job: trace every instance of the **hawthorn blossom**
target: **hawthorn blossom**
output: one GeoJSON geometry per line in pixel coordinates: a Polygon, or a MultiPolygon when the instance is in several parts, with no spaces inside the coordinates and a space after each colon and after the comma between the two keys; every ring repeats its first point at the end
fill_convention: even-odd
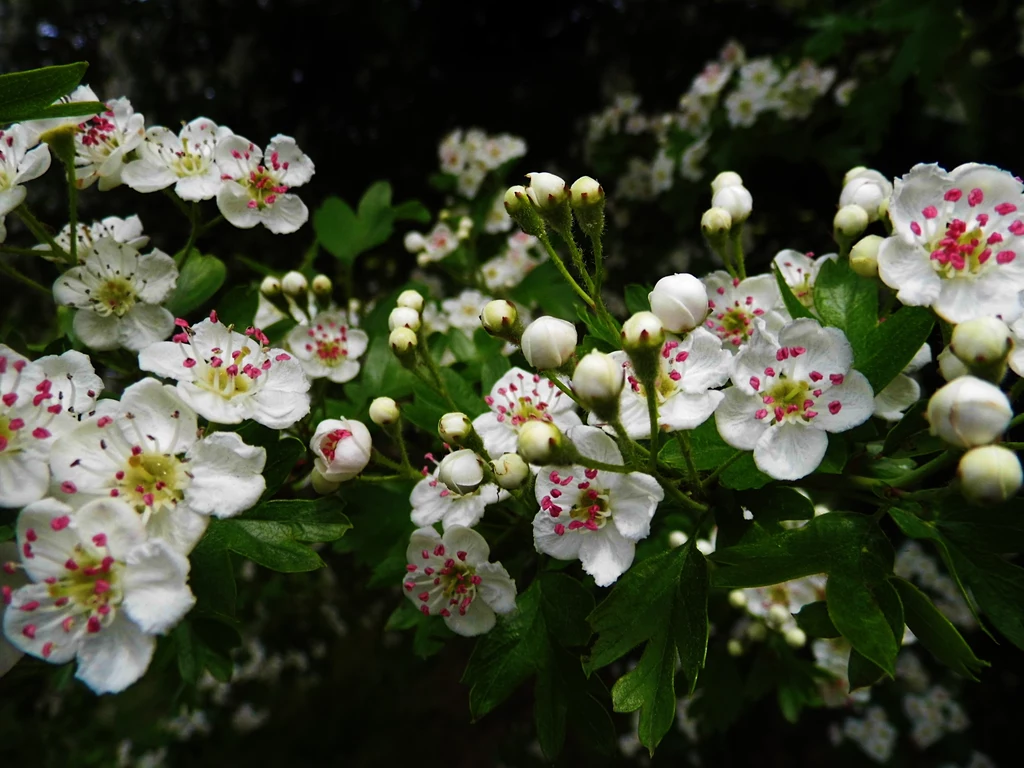
{"type": "MultiPolygon", "coordinates": [[[[416,485],[410,494],[411,516],[412,522],[419,526],[431,526],[440,521],[445,531],[454,526],[472,527],[477,524],[483,516],[487,506],[508,498],[508,492],[491,483],[485,483],[466,493],[461,493],[445,485],[438,477],[439,463],[432,473],[426,466],[422,469],[424,477],[416,485]]],[[[426,457],[430,462],[435,460],[430,453],[426,457]]]]}
{"type": "MultiPolygon", "coordinates": [[[[714,389],[725,384],[729,378],[733,356],[724,348],[720,339],[710,332],[698,327],[686,335],[683,340],[669,339],[664,343],[659,360],[659,371],[655,380],[659,429],[670,432],[694,429],[710,417],[724,397],[723,393],[714,389]]],[[[626,384],[620,395],[619,416],[628,436],[635,439],[650,438],[650,421],[645,388],[637,377],[627,354],[622,351],[613,351],[609,356],[625,370],[626,384]]],[[[593,412],[587,422],[593,426],[604,425],[593,412]]]]}
{"type": "Polygon", "coordinates": [[[509,231],[512,227],[513,222],[504,205],[504,193],[500,193],[495,198],[485,217],[484,230],[489,234],[496,234],[509,231]]]}
{"type": "Polygon", "coordinates": [[[126,155],[140,145],[145,135],[144,116],[135,112],[127,98],[122,97],[105,102],[107,109],[79,124],[75,139],[75,180],[77,188],[84,189],[99,181],[98,187],[102,192],[121,185],[126,155]]]}
{"type": "Polygon", "coordinates": [[[46,356],[32,362],[0,343],[0,507],[21,507],[44,497],[50,484],[49,456],[54,440],[75,428],[79,419],[93,411],[98,394],[103,390],[103,382],[95,373],[88,357],[80,352],[70,350],[58,356],[46,356]]]}
{"type": "Polygon", "coordinates": [[[418,232],[412,231],[406,235],[405,244],[406,250],[417,255],[417,264],[421,266],[442,260],[458,248],[461,239],[445,222],[439,222],[425,236],[418,232]]]}
{"type": "Polygon", "coordinates": [[[738,351],[751,340],[757,326],[754,321],[760,317],[766,332],[775,335],[788,319],[775,279],[773,275],[760,275],[741,280],[731,277],[727,272],[720,270],[707,275],[702,280],[707,288],[711,312],[704,325],[722,340],[724,348],[732,352],[738,351]]]}
{"type": "Polygon", "coordinates": [[[178,393],[189,406],[212,423],[234,424],[250,418],[272,429],[286,429],[309,413],[310,399],[308,392],[310,384],[299,362],[282,349],[269,347],[269,341],[261,331],[250,327],[244,336],[220,323],[213,311],[210,318],[190,327],[182,320],[176,321],[180,329],[170,342],[158,342],[143,349],[138,356],[140,369],[177,380],[178,393]]]}
{"type": "Polygon", "coordinates": [[[575,404],[553,382],[534,373],[516,367],[511,369],[494,384],[489,395],[484,398],[490,410],[473,419],[473,428],[481,438],[490,457],[495,459],[505,453],[516,452],[519,428],[529,420],[540,420],[553,423],[563,431],[582,423],[575,411],[575,404]]]}
{"type": "MultiPolygon", "coordinates": [[[[143,225],[137,214],[125,218],[110,216],[90,224],[78,223],[77,254],[83,255],[95,247],[98,241],[106,237],[139,251],[149,243],[150,238],[143,234],[143,225]]],[[[71,235],[70,223],[54,237],[55,242],[66,251],[70,253],[71,235]]],[[[35,248],[48,254],[52,251],[48,244],[39,244],[35,248]]]]}
{"type": "Polygon", "coordinates": [[[0,219],[19,206],[25,199],[27,191],[23,183],[36,179],[47,171],[51,162],[51,158],[48,145],[35,146],[31,132],[21,125],[15,125],[0,131],[0,219]]]}
{"type": "Polygon", "coordinates": [[[210,516],[230,518],[253,506],[267,487],[262,474],[266,459],[266,449],[245,444],[239,435],[228,431],[212,432],[202,439],[197,439],[197,417],[172,386],[160,384],[156,379],[146,378],[126,388],[119,402],[105,400],[94,418],[55,441],[50,457],[51,476],[66,502],[76,507],[98,498],[115,497],[127,503],[142,518],[149,536],[164,539],[175,550],[187,555],[205,532],[210,516]]]}
{"type": "Polygon", "coordinates": [[[17,540],[21,556],[21,564],[32,583],[12,591],[4,619],[4,632],[11,643],[21,651],[58,665],[78,658],[77,677],[97,693],[118,693],[138,680],[149,666],[156,644],[155,636],[171,630],[196,602],[188,586],[189,560],[160,539],[148,539],[142,519],[124,502],[117,499],[99,499],[76,511],[56,499],[44,499],[23,509],[17,520],[17,540]]]}
{"type": "Polygon", "coordinates": [[[149,129],[137,151],[138,159],[132,161],[123,169],[122,178],[126,185],[139,192],[147,193],[162,190],[174,184],[175,195],[184,200],[195,201],[210,199],[217,195],[223,183],[220,170],[216,162],[215,151],[218,141],[233,135],[230,130],[204,117],[199,117],[186,124],[177,135],[165,127],[157,126],[149,129]]]}
{"type": "Polygon", "coordinates": [[[308,220],[308,209],[300,198],[290,193],[290,189],[308,183],[314,172],[314,164],[300,149],[293,138],[281,135],[272,138],[264,153],[242,136],[232,135],[217,140],[215,151],[216,162],[221,174],[222,185],[216,194],[218,209],[231,224],[239,228],[251,228],[261,223],[274,234],[287,234],[297,230],[308,220]]]}
{"type": "Polygon", "coordinates": [[[916,372],[932,361],[931,348],[925,343],[918,351],[914,357],[900,373],[874,397],[874,406],[873,415],[891,422],[899,421],[903,417],[905,410],[920,399],[921,389],[917,381],[910,375],[916,372]]]}
{"type": "MultiPolygon", "coordinates": [[[[637,472],[622,474],[575,465],[568,467],[543,466],[536,479],[536,498],[541,507],[533,521],[534,539],[536,550],[560,560],[579,559],[585,572],[593,576],[597,585],[603,587],[612,585],[633,563],[636,542],[649,536],[651,520],[658,504],[665,496],[655,477],[637,472]]],[[[621,453],[613,440],[598,428],[579,426],[569,429],[567,436],[583,456],[603,463],[623,465],[621,453]]]]}
{"type": "Polygon", "coordinates": [[[76,308],[73,324],[74,332],[87,346],[99,350],[109,350],[121,347],[135,351],[166,338],[174,328],[174,316],[161,305],[171,294],[177,283],[178,271],[171,257],[156,249],[142,256],[135,248],[104,236],[81,259],[80,266],[73,267],[58,278],[52,287],[56,303],[76,308]]]}
{"type": "Polygon", "coordinates": [[[326,483],[339,484],[355,477],[363,471],[370,461],[372,450],[372,439],[368,430],[362,423],[353,419],[327,419],[320,422],[310,443],[310,449],[314,454],[314,470],[326,483]]]}
{"type": "Polygon", "coordinates": [[[443,300],[441,306],[446,314],[450,326],[461,330],[468,331],[471,335],[480,325],[480,315],[485,305],[493,299],[476,290],[469,289],[463,291],[456,297],[443,300]]]}
{"type": "MultiPolygon", "coordinates": [[[[2,626],[4,612],[8,601],[7,597],[15,589],[25,584],[28,580],[20,570],[12,567],[8,569],[3,566],[7,563],[14,562],[18,557],[18,548],[14,541],[0,543],[0,626],[2,626]]],[[[0,631],[0,677],[4,676],[23,656],[22,652],[8,642],[0,631]]]]}
{"type": "Polygon", "coordinates": [[[336,383],[342,383],[352,380],[360,370],[358,359],[368,348],[368,336],[363,330],[348,327],[345,312],[333,310],[317,314],[308,325],[297,325],[287,336],[287,345],[301,365],[307,376],[312,379],[327,378],[336,383]]]}
{"type": "Polygon", "coordinates": [[[1024,310],[1019,295],[1024,288],[1024,184],[1009,173],[995,167],[971,163],[959,166],[949,173],[937,165],[918,165],[896,182],[889,209],[894,234],[881,243],[878,255],[879,277],[898,292],[896,297],[905,305],[930,307],[943,319],[954,324],[984,316],[995,316],[1011,324],[1024,310]]]}
{"type": "Polygon", "coordinates": [[[808,604],[825,599],[826,577],[822,574],[815,574],[781,583],[742,590],[746,602],[744,606],[748,614],[768,624],[781,634],[798,627],[794,615],[808,604]]]}
{"type": "Polygon", "coordinates": [[[732,375],[733,386],[725,390],[725,397],[715,414],[718,430],[725,442],[740,450],[753,450],[755,463],[759,469],[775,479],[796,480],[813,472],[824,457],[828,443],[826,432],[842,432],[863,423],[873,412],[873,392],[865,376],[852,368],[853,351],[844,334],[836,328],[824,328],[813,319],[801,318],[786,325],[780,332],[777,341],[760,327],[749,346],[735,357],[732,375]]]}
{"type": "Polygon", "coordinates": [[[774,256],[773,264],[779,271],[795,297],[807,308],[814,312],[814,299],[813,290],[817,276],[825,262],[834,260],[838,258],[836,253],[827,254],[815,259],[813,253],[804,254],[793,249],[784,249],[774,256]]]}
{"type": "MultiPolygon", "coordinates": [[[[34,146],[39,144],[44,134],[60,129],[69,128],[75,133],[81,130],[83,116],[87,116],[87,111],[81,115],[41,119],[25,121],[21,125],[26,133],[29,146],[34,146]]],[[[87,85],[79,85],[75,90],[55,101],[53,106],[84,102],[99,102],[100,100],[91,87],[87,85]]]]}
{"type": "Polygon", "coordinates": [[[406,575],[403,581],[404,592],[424,615],[441,615],[451,630],[462,636],[475,636],[488,632],[495,624],[495,614],[509,614],[515,609],[516,585],[500,562],[489,563],[489,547],[484,537],[467,527],[453,526],[441,536],[431,527],[422,527],[412,533],[407,551],[406,575]]]}

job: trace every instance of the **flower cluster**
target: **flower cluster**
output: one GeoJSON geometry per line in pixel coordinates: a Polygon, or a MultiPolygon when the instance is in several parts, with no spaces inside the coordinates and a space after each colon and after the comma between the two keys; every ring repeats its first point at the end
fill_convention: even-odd
{"type": "Polygon", "coordinates": [[[473,128],[465,131],[457,129],[446,136],[438,147],[441,172],[456,177],[456,189],[462,197],[470,199],[475,198],[488,172],[497,170],[510,161],[526,154],[526,144],[521,138],[505,134],[489,136],[481,130],[473,128]]]}

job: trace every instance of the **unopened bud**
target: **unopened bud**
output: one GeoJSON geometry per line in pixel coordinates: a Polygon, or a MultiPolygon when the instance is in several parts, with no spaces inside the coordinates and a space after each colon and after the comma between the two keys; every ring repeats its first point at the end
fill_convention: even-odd
{"type": "Polygon", "coordinates": [[[686,533],[680,530],[674,530],[669,533],[668,540],[669,546],[672,548],[677,548],[686,544],[689,538],[686,533]]]}
{"type": "Polygon", "coordinates": [[[461,240],[467,239],[471,234],[473,227],[473,222],[471,218],[464,216],[459,221],[457,229],[457,237],[461,240]]]}
{"type": "Polygon", "coordinates": [[[880,205],[888,198],[892,191],[892,185],[878,174],[878,178],[866,172],[854,178],[844,185],[840,196],[839,205],[843,207],[850,205],[856,205],[862,208],[866,213],[870,222],[878,220],[880,205]]]}
{"type": "Polygon", "coordinates": [[[437,474],[438,480],[454,493],[461,495],[472,493],[482,484],[484,477],[483,464],[473,450],[463,449],[454,452],[445,457],[439,464],[437,474]]]}
{"type": "Polygon", "coordinates": [[[836,234],[848,238],[856,237],[866,229],[869,222],[868,212],[858,205],[851,204],[841,207],[837,212],[834,218],[834,230],[836,234]]]}
{"type": "Polygon", "coordinates": [[[327,480],[315,467],[311,472],[310,477],[312,487],[317,494],[326,495],[334,492],[340,487],[341,483],[327,480]]]}
{"type": "Polygon", "coordinates": [[[505,453],[497,459],[493,460],[491,464],[498,486],[506,490],[514,490],[522,486],[531,473],[528,464],[517,453],[505,453]]]}
{"type": "Polygon", "coordinates": [[[732,217],[728,210],[720,207],[712,207],[703,214],[701,221],[701,227],[703,232],[708,239],[717,238],[728,233],[732,226],[732,217]]]}
{"type": "Polygon", "coordinates": [[[1021,465],[1016,453],[1000,445],[989,445],[970,449],[961,459],[958,468],[961,492],[967,499],[980,504],[996,504],[1004,502],[1016,495],[1024,481],[1021,465]]]}
{"type": "Polygon", "coordinates": [[[595,238],[600,236],[604,228],[604,221],[605,193],[600,184],[594,179],[588,176],[583,176],[576,180],[570,189],[570,201],[581,229],[588,237],[595,238]]]}
{"type": "Polygon", "coordinates": [[[742,656],[744,652],[744,647],[741,641],[735,638],[731,638],[727,643],[727,651],[730,656],[737,657],[742,656]]]}
{"type": "Polygon", "coordinates": [[[417,253],[424,250],[427,246],[427,242],[423,234],[417,231],[410,231],[404,236],[403,243],[406,250],[410,253],[417,253]]]}
{"type": "Polygon", "coordinates": [[[660,350],[665,341],[664,328],[663,324],[659,317],[651,312],[644,311],[633,314],[623,325],[621,334],[624,348],[628,352],[635,350],[660,350]]]}
{"type": "Polygon", "coordinates": [[[317,274],[311,283],[312,291],[316,296],[326,296],[330,295],[333,289],[333,284],[330,278],[326,275],[322,274],[317,274]]]}
{"type": "Polygon", "coordinates": [[[971,375],[964,375],[941,387],[928,402],[927,413],[931,434],[936,435],[952,445],[963,448],[985,445],[992,442],[1005,432],[1013,415],[1012,407],[1006,395],[995,385],[971,375]]]}
{"type": "Polygon", "coordinates": [[[954,329],[948,347],[959,359],[966,366],[979,375],[990,371],[1001,375],[984,378],[1000,379],[1005,372],[1005,362],[1014,345],[1008,326],[1002,321],[994,317],[984,316],[958,324],[954,329]]]}
{"type": "Polygon", "coordinates": [[[300,296],[306,292],[308,288],[308,282],[304,275],[297,271],[291,271],[285,274],[281,282],[282,289],[285,294],[294,298],[300,296]]]}
{"type": "Polygon", "coordinates": [[[767,636],[767,629],[764,624],[758,621],[754,621],[747,627],[746,634],[749,639],[754,642],[759,642],[764,640],[767,636]]]}
{"type": "Polygon", "coordinates": [[[717,175],[711,183],[712,196],[716,194],[721,190],[727,187],[736,186],[743,186],[743,181],[741,177],[738,173],[731,171],[723,171],[717,175]]]}
{"type": "Polygon", "coordinates": [[[843,183],[843,187],[847,186],[850,182],[853,179],[865,172],[869,170],[866,166],[857,166],[850,169],[844,176],[843,183]]]}
{"type": "Polygon", "coordinates": [[[461,444],[473,431],[472,423],[466,414],[461,412],[451,412],[443,415],[438,422],[438,433],[442,440],[447,443],[457,445],[461,444]]]}
{"type": "Polygon", "coordinates": [[[739,609],[746,607],[748,600],[745,592],[740,589],[729,591],[728,600],[732,607],[739,609]]]}
{"type": "Polygon", "coordinates": [[[878,253],[879,247],[884,238],[877,235],[867,235],[859,240],[852,248],[850,252],[850,266],[855,273],[863,277],[872,278],[878,275],[878,253]]]}
{"type": "Polygon", "coordinates": [[[273,276],[266,276],[263,280],[260,286],[260,292],[265,296],[269,298],[275,297],[281,294],[282,290],[282,285],[280,280],[273,276]]]}
{"type": "Polygon", "coordinates": [[[372,444],[370,433],[361,422],[350,419],[329,419],[320,422],[310,442],[310,448],[314,455],[314,469],[321,474],[325,480],[331,483],[344,482],[355,477],[364,470],[371,458],[372,444]]]}
{"type": "Polygon", "coordinates": [[[562,178],[550,173],[542,172],[534,172],[526,174],[530,181],[527,193],[531,202],[541,211],[549,211],[559,207],[568,202],[569,198],[569,188],[567,184],[562,178]]]}
{"type": "Polygon", "coordinates": [[[400,412],[396,402],[391,397],[378,397],[371,402],[369,409],[369,416],[372,422],[380,426],[388,426],[397,422],[400,417],[400,412]]]}
{"type": "Polygon", "coordinates": [[[486,304],[480,316],[482,326],[489,334],[503,338],[518,337],[522,332],[519,321],[518,312],[515,306],[512,302],[503,299],[493,300],[486,304]]]}
{"type": "Polygon", "coordinates": [[[712,202],[712,208],[724,208],[730,215],[734,226],[743,223],[750,216],[752,209],[752,195],[744,186],[740,185],[725,186],[713,195],[712,202]]]}
{"type": "Polygon", "coordinates": [[[798,627],[794,627],[787,630],[784,634],[784,640],[789,646],[796,649],[804,646],[807,641],[806,633],[798,627]]]}
{"type": "Polygon", "coordinates": [[[389,338],[389,345],[394,353],[400,358],[409,356],[414,353],[417,345],[417,340],[416,333],[408,328],[403,327],[399,327],[391,331],[389,338]]]}
{"type": "Polygon", "coordinates": [[[402,292],[398,297],[396,303],[397,307],[402,307],[414,310],[421,313],[424,305],[423,296],[416,290],[409,289],[402,292]]]}
{"type": "Polygon", "coordinates": [[[575,351],[578,340],[576,328],[572,323],[550,316],[542,316],[529,324],[522,334],[521,345],[522,352],[531,366],[538,370],[545,370],[559,368],[571,359],[575,351]]]}
{"type": "Polygon", "coordinates": [[[775,627],[780,627],[788,622],[792,619],[792,615],[787,607],[779,604],[774,604],[768,609],[767,622],[775,627]]]}
{"type": "Polygon", "coordinates": [[[624,385],[624,368],[607,354],[593,350],[581,359],[575,369],[572,380],[572,388],[582,404],[605,421],[611,420],[618,411],[619,397],[624,385]]]}
{"type": "Polygon", "coordinates": [[[519,429],[517,449],[520,456],[529,464],[542,464],[556,463],[564,447],[564,438],[558,427],[551,423],[539,420],[531,419],[523,424],[519,429]]]}
{"type": "Polygon", "coordinates": [[[521,185],[516,185],[507,190],[504,197],[504,205],[508,214],[525,233],[533,236],[540,237],[545,233],[545,225],[538,212],[530,200],[527,189],[521,185]]]}
{"type": "Polygon", "coordinates": [[[936,356],[940,373],[946,381],[951,381],[965,375],[969,375],[970,371],[951,350],[948,346],[936,356]]]}
{"type": "Polygon", "coordinates": [[[707,292],[703,283],[693,275],[685,273],[678,273],[660,279],[648,296],[652,311],[661,321],[665,330],[674,333],[684,333],[692,330],[703,323],[709,308],[707,292]]]}
{"type": "Polygon", "coordinates": [[[389,315],[389,330],[393,331],[397,328],[407,328],[414,332],[418,331],[421,326],[421,320],[419,312],[413,309],[406,307],[395,307],[389,315]]]}

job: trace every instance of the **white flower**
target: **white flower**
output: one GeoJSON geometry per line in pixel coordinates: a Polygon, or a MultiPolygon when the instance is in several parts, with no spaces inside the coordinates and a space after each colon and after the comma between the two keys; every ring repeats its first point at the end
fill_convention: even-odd
{"type": "Polygon", "coordinates": [[[820,270],[825,262],[837,259],[837,254],[833,253],[814,258],[812,253],[804,254],[792,249],[785,249],[776,254],[773,260],[773,264],[780,272],[784,280],[796,298],[806,307],[813,311],[814,306],[813,291],[815,281],[820,270]]]}
{"type": "Polygon", "coordinates": [[[704,171],[701,165],[708,152],[708,141],[706,136],[690,144],[682,154],[680,160],[680,172],[682,177],[690,181],[699,181],[704,175],[704,171]]]}
{"type": "Polygon", "coordinates": [[[81,260],[81,265],[70,269],[58,278],[52,287],[56,303],[76,308],[73,323],[75,334],[88,346],[98,350],[109,350],[121,347],[134,351],[164,339],[173,331],[174,316],[161,305],[174,290],[178,277],[178,271],[171,257],[156,249],[142,256],[133,248],[109,238],[101,238],[81,260]]]}
{"type": "Polygon", "coordinates": [[[674,179],[675,167],[675,160],[662,148],[658,152],[651,166],[651,183],[652,189],[655,194],[659,194],[668,190],[672,187],[674,179]]]}
{"type": "Polygon", "coordinates": [[[724,87],[733,73],[733,67],[712,62],[707,64],[705,68],[692,82],[690,92],[700,96],[712,96],[718,94],[724,87]]]}
{"type": "Polygon", "coordinates": [[[288,191],[309,182],[314,172],[314,164],[299,148],[293,138],[281,135],[275,136],[267,146],[265,154],[245,138],[233,135],[217,140],[215,156],[223,183],[216,195],[218,209],[230,223],[239,228],[251,228],[261,223],[274,234],[287,234],[297,230],[308,220],[308,209],[301,199],[288,191]]]}
{"type": "Polygon", "coordinates": [[[59,356],[46,356],[32,363],[5,345],[0,345],[0,507],[20,507],[42,498],[50,485],[49,457],[54,440],[75,428],[79,417],[87,415],[93,410],[98,395],[103,389],[103,382],[95,373],[88,357],[78,351],[68,351],[59,356]]]}
{"type": "Polygon", "coordinates": [[[97,498],[119,498],[140,515],[149,536],[165,540],[175,550],[187,555],[205,532],[210,514],[220,518],[232,517],[253,506],[266,488],[262,473],[266,459],[265,448],[249,446],[235,433],[220,430],[197,440],[197,414],[184,403],[174,388],[148,377],[126,388],[119,403],[104,399],[96,417],[55,441],[50,458],[52,482],[60,488],[64,500],[76,508],[97,498]]]}
{"type": "MultiPolygon", "coordinates": [[[[449,488],[439,479],[439,464],[431,474],[424,466],[424,478],[418,482],[410,494],[411,516],[412,522],[419,526],[429,526],[441,521],[443,529],[447,530],[453,526],[473,527],[481,519],[487,506],[508,498],[508,492],[491,483],[483,484],[468,493],[461,494],[449,488]]],[[[433,460],[433,455],[427,454],[428,460],[433,460]]]]}
{"type": "MultiPolygon", "coordinates": [[[[671,339],[664,341],[659,359],[660,366],[655,382],[659,428],[664,431],[673,431],[694,429],[710,417],[724,397],[723,393],[712,389],[727,383],[733,357],[713,334],[698,327],[681,340],[671,339]]],[[[630,438],[650,438],[650,423],[646,392],[625,352],[616,351],[609,354],[625,370],[626,384],[620,395],[619,414],[623,426],[630,438]]],[[[603,423],[592,413],[587,422],[594,425],[603,423]]]]}
{"type": "Polygon", "coordinates": [[[537,420],[552,423],[564,431],[582,423],[575,411],[575,404],[552,381],[517,367],[510,370],[494,384],[489,395],[484,399],[490,411],[475,418],[472,426],[484,443],[485,448],[490,457],[495,459],[505,453],[514,453],[517,448],[519,428],[528,421],[537,420]]]}
{"type": "Polygon", "coordinates": [[[774,64],[769,56],[751,60],[739,68],[739,76],[741,81],[740,88],[753,93],[767,94],[768,90],[780,80],[781,74],[779,70],[774,64]]]}
{"type": "Polygon", "coordinates": [[[729,94],[725,99],[725,105],[729,124],[734,127],[749,127],[755,124],[759,115],[768,108],[768,103],[763,92],[744,87],[740,87],[729,94]]]}
{"type": "Polygon", "coordinates": [[[195,600],[187,584],[189,561],[163,541],[148,539],[142,519],[125,503],[116,499],[97,500],[74,512],[70,507],[52,498],[28,506],[18,516],[17,537],[24,569],[33,583],[16,590],[4,615],[4,630],[10,642],[23,652],[60,665],[78,657],[77,677],[97,693],[116,693],[125,689],[145,674],[156,645],[155,635],[167,633],[191,608],[195,600]]]}
{"type": "Polygon", "coordinates": [[[407,551],[407,572],[403,581],[404,593],[426,615],[441,615],[451,630],[463,636],[476,636],[487,632],[495,625],[495,614],[509,614],[515,609],[516,586],[501,563],[488,563],[490,552],[486,541],[481,535],[466,527],[455,526],[448,529],[442,538],[433,528],[423,527],[413,532],[407,551]]]}
{"type": "Polygon", "coordinates": [[[459,239],[447,224],[440,222],[425,236],[417,232],[411,232],[406,235],[405,242],[406,249],[417,254],[417,264],[421,266],[441,260],[456,250],[459,245],[459,239]]]}
{"type": "MultiPolygon", "coordinates": [[[[579,465],[568,467],[543,467],[537,477],[536,497],[541,507],[533,521],[534,539],[536,550],[560,560],[579,559],[585,572],[593,576],[598,586],[605,587],[615,582],[632,564],[636,542],[649,536],[651,519],[665,492],[651,475],[635,472],[626,474],[590,469],[579,465]]],[[[614,441],[597,428],[580,426],[569,429],[568,436],[582,455],[599,462],[622,465],[622,457],[614,441]]]]}
{"type": "Polygon", "coordinates": [[[458,174],[456,187],[458,192],[464,198],[471,199],[475,197],[487,173],[487,168],[479,162],[473,161],[463,171],[458,174]]]}
{"type": "Polygon", "coordinates": [[[25,199],[27,191],[23,183],[37,178],[47,171],[51,162],[49,147],[44,144],[30,150],[35,144],[29,131],[23,126],[16,124],[5,130],[0,130],[0,217],[5,216],[19,206],[25,199]]]}
{"type": "MultiPolygon", "coordinates": [[[[467,331],[471,335],[476,328],[480,327],[480,315],[485,305],[491,301],[491,297],[487,296],[476,290],[464,290],[457,297],[444,300],[441,305],[447,316],[447,322],[452,327],[467,331]]],[[[425,316],[423,322],[427,322],[425,316]]]]}
{"type": "Polygon", "coordinates": [[[898,375],[874,397],[874,415],[887,421],[897,421],[901,420],[907,408],[917,402],[920,397],[920,386],[916,380],[909,375],[931,362],[932,357],[930,348],[926,342],[918,351],[902,372],[898,375]]]}
{"type": "Polygon", "coordinates": [[[298,360],[306,374],[310,379],[327,378],[334,382],[341,383],[353,380],[360,370],[358,359],[366,350],[369,338],[362,330],[348,327],[345,313],[338,311],[327,311],[319,314],[312,319],[309,325],[298,325],[288,334],[287,345],[298,360]]]}
{"type": "Polygon", "coordinates": [[[707,288],[711,313],[704,325],[722,339],[724,348],[734,352],[739,350],[752,339],[756,329],[755,319],[763,320],[765,332],[776,334],[788,318],[773,275],[761,275],[741,280],[732,277],[725,271],[719,270],[706,276],[703,281],[707,288]]]}
{"type": "MultiPolygon", "coordinates": [[[[77,132],[80,128],[83,115],[71,116],[27,121],[21,124],[26,134],[30,147],[39,144],[43,133],[72,125],[77,132]]],[[[82,102],[97,102],[101,101],[89,85],[79,85],[73,92],[55,101],[53,105],[59,105],[82,102]]]]}
{"type": "Polygon", "coordinates": [[[109,190],[121,184],[125,157],[141,143],[145,134],[143,115],[135,113],[128,99],[123,97],[106,101],[106,110],[80,124],[75,137],[75,168],[76,186],[80,189],[87,188],[98,180],[100,191],[109,190]]]}
{"type": "Polygon", "coordinates": [[[215,160],[215,150],[218,140],[232,136],[231,131],[204,117],[199,117],[186,124],[177,135],[165,127],[153,127],[146,132],[145,139],[137,151],[138,159],[129,163],[122,172],[122,181],[134,190],[145,193],[157,191],[175,184],[174,193],[183,200],[196,201],[214,198],[222,186],[221,172],[215,160]]]}
{"type": "Polygon", "coordinates": [[[143,349],[138,356],[140,369],[177,380],[178,395],[198,413],[214,423],[235,424],[249,418],[273,429],[286,429],[309,413],[309,382],[299,362],[281,349],[267,347],[267,338],[258,329],[249,329],[251,337],[237,333],[217,321],[213,312],[210,318],[190,328],[179,322],[183,329],[169,342],[159,342],[143,349]]]}
{"type": "MultiPolygon", "coordinates": [[[[18,557],[18,548],[14,542],[2,542],[0,546],[0,626],[2,626],[3,614],[14,590],[29,581],[21,571],[12,566],[4,567],[8,563],[13,563],[18,557]]],[[[8,642],[0,631],[0,677],[4,676],[23,656],[22,652],[8,642]]]]}
{"type": "MultiPolygon", "coordinates": [[[[150,237],[143,235],[143,223],[136,214],[125,218],[110,216],[90,224],[78,223],[77,254],[83,255],[92,249],[100,239],[108,238],[139,251],[149,243],[150,237]]],[[[53,238],[65,251],[70,251],[71,232],[69,223],[53,238]]],[[[47,244],[36,245],[37,250],[49,252],[51,250],[47,244]]]]}
{"type": "Polygon", "coordinates": [[[485,231],[490,234],[495,234],[509,231],[512,227],[512,221],[505,208],[504,203],[504,195],[503,193],[496,196],[491,207],[487,212],[484,224],[485,231]]]}
{"type": "Polygon", "coordinates": [[[749,346],[735,357],[732,375],[734,386],[726,390],[724,399],[716,412],[717,428],[725,442],[740,450],[753,450],[755,462],[759,469],[775,479],[795,480],[813,472],[824,457],[828,443],[826,432],[842,432],[860,424],[870,417],[873,409],[873,392],[864,374],[851,369],[853,358],[852,348],[842,332],[834,328],[822,328],[814,319],[802,318],[788,324],[780,331],[777,342],[767,333],[759,332],[749,346]]]}
{"type": "Polygon", "coordinates": [[[320,422],[310,443],[310,447],[316,456],[314,462],[315,468],[325,480],[331,483],[340,483],[351,479],[363,471],[369,462],[372,448],[372,439],[366,427],[359,421],[348,419],[328,419],[320,422]]]}
{"type": "Polygon", "coordinates": [[[439,145],[438,150],[441,170],[445,173],[456,175],[461,171],[465,164],[468,154],[463,142],[463,133],[461,129],[457,129],[446,136],[439,145]]]}
{"type": "Polygon", "coordinates": [[[896,183],[889,210],[894,234],[881,244],[878,257],[880,278],[889,286],[898,290],[897,298],[906,305],[932,307],[939,316],[954,324],[985,315],[996,316],[1011,324],[1024,310],[1019,295],[1024,286],[1024,205],[1023,184],[1008,173],[992,166],[965,164],[948,173],[936,165],[918,165],[896,183]]]}

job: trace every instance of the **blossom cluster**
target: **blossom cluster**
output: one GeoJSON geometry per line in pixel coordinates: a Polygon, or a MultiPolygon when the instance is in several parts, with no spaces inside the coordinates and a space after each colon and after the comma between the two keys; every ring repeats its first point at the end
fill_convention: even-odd
{"type": "Polygon", "coordinates": [[[441,142],[438,148],[441,172],[456,177],[456,189],[462,197],[469,199],[475,198],[487,174],[500,168],[510,161],[525,155],[527,147],[523,139],[507,134],[490,136],[480,129],[473,128],[467,130],[457,129],[448,134],[441,142]]]}

